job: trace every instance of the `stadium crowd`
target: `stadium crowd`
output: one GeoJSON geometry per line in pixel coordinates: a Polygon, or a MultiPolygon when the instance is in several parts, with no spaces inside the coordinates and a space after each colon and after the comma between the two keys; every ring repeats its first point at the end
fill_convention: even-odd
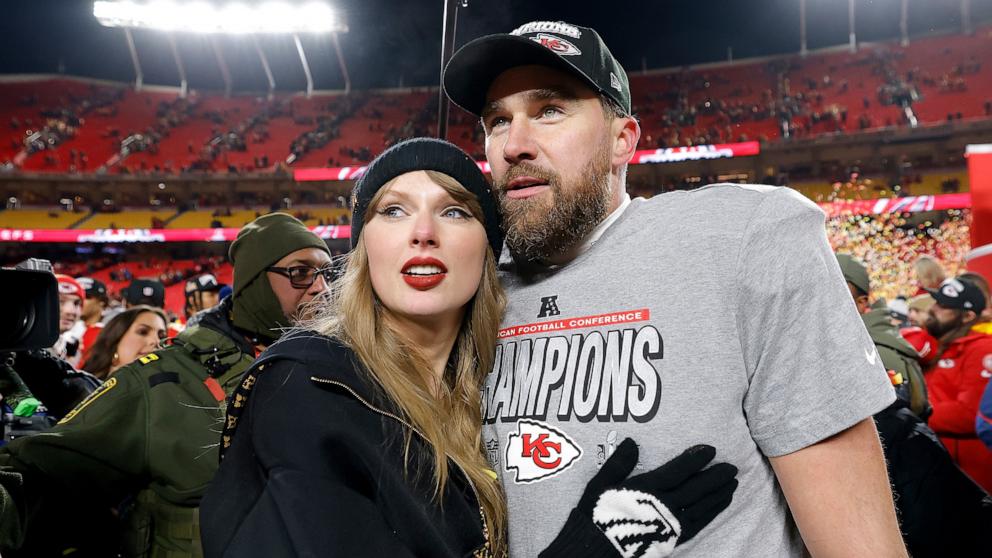
{"type": "MultiPolygon", "coordinates": [[[[6,118],[10,135],[0,160],[8,171],[87,172],[138,174],[285,172],[286,165],[350,166],[369,162],[375,154],[403,139],[433,135],[436,122],[436,105],[425,91],[409,89],[386,93],[355,92],[350,95],[304,99],[283,96],[229,99],[193,92],[185,99],[165,98],[157,94],[131,92],[119,86],[71,84],[66,94],[41,98],[20,88],[0,89],[0,97],[10,98],[12,104],[6,118]],[[244,152],[248,145],[259,150],[255,157],[227,156],[244,152]]],[[[817,52],[806,57],[784,56],[765,61],[631,76],[640,92],[632,107],[642,120],[644,149],[754,140],[773,141],[893,127],[952,122],[992,115],[992,101],[986,93],[992,74],[982,60],[990,37],[986,29],[971,36],[927,37],[907,47],[891,44],[865,45],[859,53],[817,52]]],[[[471,116],[457,108],[450,116],[455,142],[472,155],[481,157],[482,131],[471,116]]]]}
{"type": "MultiPolygon", "coordinates": [[[[251,216],[222,257],[150,258],[141,265],[105,256],[53,262],[58,296],[58,339],[52,346],[12,352],[0,365],[4,436],[0,457],[0,550],[7,556],[116,556],[191,557],[228,555],[507,556],[512,548],[543,548],[542,557],[635,555],[662,558],[689,541],[697,552],[793,555],[846,544],[819,533],[839,516],[842,531],[901,557],[987,555],[992,506],[992,305],[988,278],[963,269],[971,214],[968,210],[863,216],[843,212],[828,219],[807,199],[787,188],[724,183],[644,200],[624,180],[640,136],[626,76],[595,30],[559,22],[534,22],[463,46],[442,77],[451,100],[483,119],[484,152],[468,153],[447,142],[426,139],[435,116],[433,106],[362,94],[337,99],[315,113],[297,114],[290,99],[255,100],[249,112],[204,107],[195,97],[158,105],[156,125],[116,136],[118,159],[156,151],[190,120],[207,120],[207,141],[186,144],[186,162],[175,171],[239,170],[237,157],[273,140],[277,117],[306,128],[289,142],[287,164],[320,155],[329,164],[370,163],[353,190],[350,217],[352,252],[340,259],[304,221],[319,219],[310,209],[243,212],[251,216]],[[584,435],[585,461],[577,442],[541,421],[523,418],[536,402],[541,420],[558,418],[584,435]],[[552,513],[534,506],[569,490],[581,498],[554,511],[565,525],[539,526],[552,513]],[[580,483],[535,485],[574,463],[593,473],[580,483]],[[547,32],[570,36],[575,63],[558,63],[547,32]],[[343,145],[356,119],[381,145],[343,145]],[[688,448],[666,463],[651,463],[667,436],[688,448]],[[492,76],[480,74],[510,45],[521,58],[492,76]],[[693,538],[730,507],[722,536],[693,538]],[[653,537],[640,552],[626,552],[633,528],[653,537]],[[483,176],[473,158],[488,157],[493,183],[483,176]],[[576,332],[551,338],[515,337],[567,329],[576,332]],[[181,284],[179,307],[166,295],[181,284]],[[635,329],[598,329],[637,321],[635,329]]],[[[865,86],[832,72],[800,78],[801,63],[777,60],[762,66],[771,88],[736,87],[720,98],[707,92],[737,85],[718,73],[682,72],[663,75],[664,91],[643,110],[650,147],[751,139],[740,125],[764,123],[784,138],[867,128],[871,104],[897,107],[908,123],[926,87],[960,93],[983,64],[969,57],[941,77],[907,65],[904,53],[876,49],[841,61],[880,83],[859,109],[828,103],[825,90],[841,96],[865,86]]],[[[87,113],[107,107],[92,97],[51,115],[31,149],[50,150],[75,133],[87,113]]],[[[461,141],[478,142],[467,117],[454,117],[461,141]]],[[[235,213],[226,199],[209,217],[214,228],[235,213]]],[[[18,245],[4,257],[35,255],[18,245]]]]}

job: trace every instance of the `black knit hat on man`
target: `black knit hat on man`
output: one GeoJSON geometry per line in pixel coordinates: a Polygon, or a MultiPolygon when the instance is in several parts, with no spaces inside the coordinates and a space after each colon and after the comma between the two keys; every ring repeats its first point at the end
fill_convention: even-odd
{"type": "Polygon", "coordinates": [[[260,217],[243,227],[230,247],[229,256],[234,266],[233,308],[232,319],[235,326],[266,344],[270,343],[280,336],[280,329],[291,326],[269,282],[266,270],[284,257],[296,251],[308,248],[316,248],[329,254],[326,243],[297,219],[285,213],[272,213],[260,217]]]}
{"type": "Polygon", "coordinates": [[[598,93],[607,97],[627,115],[631,115],[631,98],[627,74],[595,30],[562,22],[537,21],[524,24],[511,32],[485,36],[469,42],[456,52],[444,70],[442,81],[445,92],[453,102],[473,114],[480,116],[485,106],[488,89],[500,74],[514,67],[530,65],[548,66],[576,76],[598,93]]]}
{"type": "Polygon", "coordinates": [[[352,197],[351,246],[356,246],[365,222],[365,214],[372,200],[380,189],[393,179],[408,172],[429,170],[439,172],[452,178],[476,196],[483,212],[483,223],[489,244],[498,262],[503,244],[503,234],[496,200],[484,175],[470,156],[453,144],[442,140],[427,138],[416,138],[396,144],[373,160],[355,186],[352,197]]]}

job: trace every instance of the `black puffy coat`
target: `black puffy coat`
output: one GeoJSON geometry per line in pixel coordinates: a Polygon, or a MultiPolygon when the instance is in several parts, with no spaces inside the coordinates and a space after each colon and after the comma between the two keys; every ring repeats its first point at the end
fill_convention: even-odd
{"type": "Polygon", "coordinates": [[[245,377],[256,377],[247,399],[239,399],[247,390],[237,390],[229,404],[241,407],[236,429],[219,471],[201,504],[201,530],[205,557],[306,557],[310,556],[375,557],[469,557],[485,545],[481,512],[474,489],[453,462],[442,499],[434,498],[433,458],[423,439],[413,433],[408,459],[404,455],[406,425],[395,408],[362,373],[351,350],[331,339],[313,334],[294,334],[266,350],[245,377]]]}
{"type": "Polygon", "coordinates": [[[992,499],[973,481],[957,467],[935,434],[901,399],[874,416],[883,446],[903,533],[910,555],[919,558],[952,556],[964,558],[969,557],[988,556],[988,534],[992,526],[992,499]]]}

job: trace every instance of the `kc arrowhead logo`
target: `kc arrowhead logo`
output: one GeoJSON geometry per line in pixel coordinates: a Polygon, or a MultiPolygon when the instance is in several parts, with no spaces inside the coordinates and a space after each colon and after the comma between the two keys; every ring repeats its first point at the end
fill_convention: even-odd
{"type": "Polygon", "coordinates": [[[530,39],[560,55],[565,56],[581,55],[581,51],[572,43],[558,36],[541,33],[530,39]]]}
{"type": "Polygon", "coordinates": [[[515,482],[520,483],[536,482],[553,476],[565,470],[582,456],[582,449],[568,436],[555,428],[541,422],[528,419],[522,419],[517,422],[517,431],[508,433],[506,454],[504,463],[506,472],[515,471],[515,482]]]}

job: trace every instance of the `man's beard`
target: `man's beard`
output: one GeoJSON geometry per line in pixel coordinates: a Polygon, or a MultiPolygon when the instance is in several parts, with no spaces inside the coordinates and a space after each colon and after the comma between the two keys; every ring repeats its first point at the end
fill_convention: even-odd
{"type": "Polygon", "coordinates": [[[514,256],[529,261],[545,262],[568,251],[590,233],[607,215],[611,193],[609,184],[610,166],[609,152],[603,149],[601,158],[591,160],[581,173],[575,184],[565,184],[558,173],[527,162],[520,163],[510,168],[503,180],[495,184],[494,188],[503,212],[506,231],[505,241],[514,256]],[[521,176],[530,176],[548,183],[549,191],[527,199],[513,199],[506,196],[506,186],[511,180],[521,176]]]}
{"type": "Polygon", "coordinates": [[[941,322],[933,315],[929,315],[925,323],[926,330],[935,338],[940,340],[946,335],[960,328],[964,325],[964,313],[960,312],[953,320],[946,322],[941,322]]]}

